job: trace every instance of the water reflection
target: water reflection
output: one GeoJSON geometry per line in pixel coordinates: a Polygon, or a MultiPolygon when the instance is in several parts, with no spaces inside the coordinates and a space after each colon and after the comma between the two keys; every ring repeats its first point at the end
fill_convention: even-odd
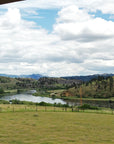
{"type": "Polygon", "coordinates": [[[17,95],[9,96],[5,96],[1,98],[0,99],[3,100],[7,100],[8,101],[16,99],[21,101],[25,101],[38,102],[38,103],[42,102],[51,103],[52,104],[57,103],[66,104],[66,102],[60,99],[54,99],[46,97],[41,97],[39,96],[37,97],[30,94],[15,94],[17,95]]]}

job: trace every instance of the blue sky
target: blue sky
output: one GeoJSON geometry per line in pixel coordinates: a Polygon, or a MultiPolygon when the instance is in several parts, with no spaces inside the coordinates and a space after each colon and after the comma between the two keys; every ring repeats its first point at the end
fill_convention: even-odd
{"type": "MultiPolygon", "coordinates": [[[[53,26],[56,22],[56,18],[58,17],[58,13],[60,9],[35,9],[35,10],[37,14],[37,15],[32,14],[30,17],[30,15],[26,16],[23,15],[23,9],[21,13],[22,13],[22,18],[28,21],[33,21],[38,25],[47,30],[50,32],[52,31],[53,27],[53,26]]],[[[89,12],[90,15],[94,15],[95,18],[99,17],[100,18],[104,19],[108,21],[113,21],[114,23],[114,15],[112,14],[105,14],[103,13],[99,10],[95,11],[97,12],[89,12]]]]}
{"type": "Polygon", "coordinates": [[[98,10],[95,12],[90,12],[91,15],[94,15],[95,19],[97,17],[99,17],[108,21],[113,21],[114,23],[114,14],[108,14],[110,13],[106,14],[102,13],[102,11],[98,10]]]}
{"type": "Polygon", "coordinates": [[[24,16],[23,13],[23,9],[21,13],[22,13],[22,18],[28,21],[33,21],[38,25],[47,30],[50,32],[52,31],[53,27],[53,26],[56,22],[57,12],[58,14],[58,9],[37,9],[35,10],[37,14],[35,14],[37,15],[33,14],[30,16],[31,15],[24,16]]]}
{"type": "Polygon", "coordinates": [[[0,6],[0,34],[1,32],[0,41],[0,72],[7,74],[28,74],[37,73],[45,75],[54,76],[60,76],[83,75],[107,73],[114,73],[114,8],[114,4],[113,0],[77,0],[79,1],[71,0],[57,0],[27,0],[23,2],[14,3],[0,6]]]}

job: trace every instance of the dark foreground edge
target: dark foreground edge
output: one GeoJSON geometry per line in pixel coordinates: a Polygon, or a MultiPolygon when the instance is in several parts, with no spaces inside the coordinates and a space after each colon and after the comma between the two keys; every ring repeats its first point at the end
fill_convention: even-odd
{"type": "Polygon", "coordinates": [[[24,0],[0,0],[0,5],[3,4],[14,2],[22,1],[24,0]]]}

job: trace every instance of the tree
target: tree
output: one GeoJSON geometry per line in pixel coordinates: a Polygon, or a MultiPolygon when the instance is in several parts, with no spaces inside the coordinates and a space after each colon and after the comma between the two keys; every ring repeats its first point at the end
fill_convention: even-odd
{"type": "Polygon", "coordinates": [[[113,88],[113,77],[110,77],[109,82],[109,86],[111,92],[113,88]]]}
{"type": "Polygon", "coordinates": [[[3,94],[4,92],[3,88],[0,88],[0,94],[3,94]]]}

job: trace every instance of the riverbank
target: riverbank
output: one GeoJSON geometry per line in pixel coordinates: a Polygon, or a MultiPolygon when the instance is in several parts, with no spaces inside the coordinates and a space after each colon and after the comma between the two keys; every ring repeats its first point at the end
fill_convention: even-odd
{"type": "MultiPolygon", "coordinates": [[[[109,107],[114,108],[114,98],[107,99],[103,99],[99,98],[100,99],[96,98],[97,99],[93,98],[82,98],[82,103],[85,104],[89,104],[93,106],[104,107],[109,108],[111,108],[109,107]]],[[[64,97],[53,95],[47,94],[49,95],[44,94],[46,95],[42,95],[41,97],[46,97],[44,96],[54,99],[61,99],[67,103],[68,105],[79,106],[80,104],[80,98],[74,97],[64,97]]],[[[38,93],[36,93],[32,95],[38,96],[38,93]]]]}
{"type": "MultiPolygon", "coordinates": [[[[55,98],[56,99],[57,98],[65,100],[80,100],[80,98],[79,97],[69,96],[61,96],[61,93],[66,89],[60,89],[56,90],[40,90],[42,91],[37,90],[37,92],[32,95],[36,96],[40,96],[44,97],[55,98]]],[[[108,100],[114,101],[114,97],[108,98],[90,98],[92,97],[84,98],[82,96],[82,100],[93,100],[106,101],[110,101],[108,100]]]]}
{"type": "MultiPolygon", "coordinates": [[[[21,101],[25,101],[38,102],[43,102],[41,101],[48,103],[54,103],[52,104],[56,103],[67,104],[70,106],[79,106],[80,104],[80,98],[72,97],[64,97],[52,95],[51,96],[49,92],[45,92],[44,96],[43,94],[39,96],[37,92],[34,90],[35,91],[27,90],[10,90],[10,92],[8,91],[6,91],[5,95],[0,98],[3,100],[12,100],[17,99],[21,101]],[[21,93],[23,94],[18,94],[21,93]],[[47,94],[49,95],[46,95],[47,94]]],[[[94,106],[101,107],[110,108],[114,108],[114,100],[108,99],[100,99],[96,98],[98,99],[88,98],[82,98],[82,103],[84,104],[88,104],[94,106]]],[[[56,91],[53,92],[55,93],[59,92],[58,91],[57,89],[56,91]]],[[[59,91],[60,92],[60,89],[59,91]]]]}
{"type": "MultiPolygon", "coordinates": [[[[4,93],[0,94],[0,98],[4,97],[4,96],[12,96],[12,95],[16,95],[16,94],[31,93],[31,94],[34,93],[34,92],[29,92],[32,91],[31,89],[11,89],[11,90],[5,90],[4,93]]],[[[37,92],[35,91],[35,92],[37,92]]]]}
{"type": "Polygon", "coordinates": [[[6,96],[17,94],[17,89],[13,89],[15,90],[8,90],[3,92],[5,93],[1,94],[0,93],[0,98],[6,96]]]}

